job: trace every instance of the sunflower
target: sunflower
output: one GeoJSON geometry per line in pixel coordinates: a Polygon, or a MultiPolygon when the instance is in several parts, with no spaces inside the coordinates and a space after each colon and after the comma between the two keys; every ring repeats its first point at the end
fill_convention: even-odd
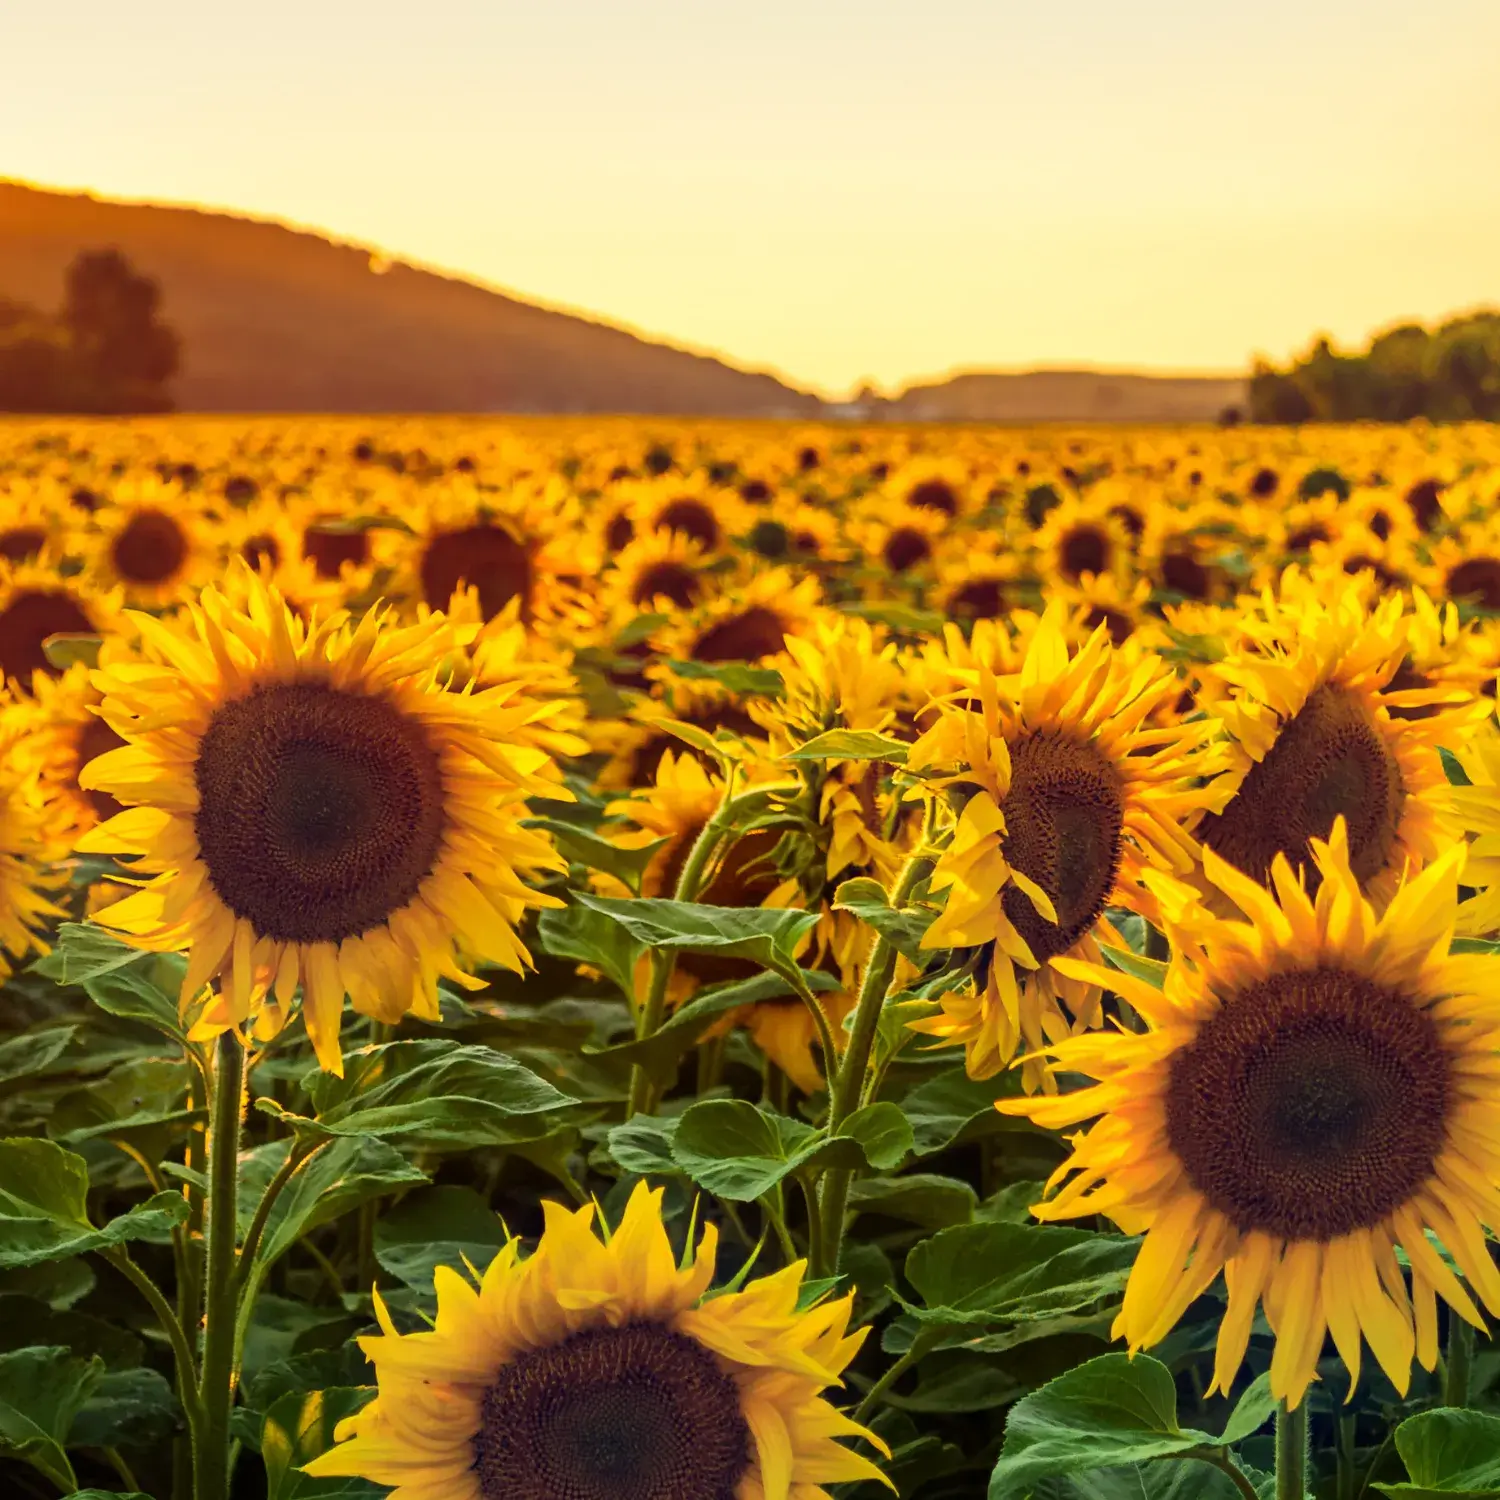
{"type": "MultiPolygon", "coordinates": [[[[1103,913],[1112,904],[1148,913],[1154,908],[1141,882],[1146,868],[1191,871],[1196,851],[1182,824],[1208,801],[1196,778],[1214,762],[1199,752],[1213,721],[1145,728],[1147,716],[1182,690],[1172,669],[1152,656],[1130,663],[1116,654],[1102,625],[1074,652],[1066,645],[1064,605],[1052,605],[1030,641],[1019,675],[999,679],[982,666],[977,675],[977,707],[946,708],[908,754],[907,769],[926,775],[929,791],[950,786],[966,794],[950,843],[935,865],[930,888],[948,892],[946,906],[923,938],[924,948],[976,949],[978,976],[973,994],[944,997],[942,1014],[913,1024],[945,1045],[963,1043],[971,1076],[988,1077],[1008,1063],[1024,1040],[1029,1047],[1099,1020],[1099,988],[1078,982],[1056,964],[1061,957],[1099,957],[1098,940],[1119,943],[1103,913]]],[[[1030,1063],[1028,1084],[1044,1082],[1041,1067],[1030,1063]]]]}
{"type": "Polygon", "coordinates": [[[1162,989],[1092,964],[1063,961],[1078,981],[1106,984],[1133,1005],[1145,1028],[1063,1040],[1047,1049],[1057,1071],[1094,1078],[1094,1085],[1056,1097],[1002,1101],[997,1107],[1057,1130],[1097,1121],[1068,1140],[1073,1148],[1033,1213],[1046,1220],[1104,1213],[1129,1234],[1145,1233],[1114,1331],[1135,1350],[1159,1343],[1223,1270],[1229,1305],[1219,1330],[1214,1387],[1227,1393],[1242,1362],[1259,1304],[1276,1336],[1270,1371],[1272,1394],[1296,1406],[1316,1376],[1327,1331],[1356,1384],[1364,1340],[1399,1393],[1406,1393],[1413,1357],[1428,1370],[1437,1362],[1437,1297],[1469,1322],[1482,1323],[1470,1294],[1500,1315],[1500,1280],[1482,1228],[1500,1225],[1500,1109],[1494,1097],[1500,1045],[1500,960],[1488,955],[1449,956],[1463,846],[1455,846],[1398,890],[1381,916],[1361,893],[1342,821],[1327,844],[1315,840],[1311,856],[1320,878],[1315,899],[1278,855],[1270,892],[1206,850],[1205,873],[1244,916],[1167,930],[1174,956],[1162,989]],[[1445,1248],[1469,1284],[1463,1287],[1431,1236],[1445,1248]]]}
{"type": "Polygon", "coordinates": [[[1441,539],[1433,549],[1425,580],[1437,596],[1492,613],[1500,612],[1500,521],[1490,516],[1466,525],[1454,534],[1441,539]]]}
{"type": "Polygon", "coordinates": [[[28,754],[38,771],[38,789],[65,848],[81,833],[121,810],[121,804],[107,792],[83,790],[79,779],[83,769],[94,758],[125,743],[94,710],[102,700],[87,664],[78,660],[56,679],[38,671],[33,680],[33,693],[20,699],[10,711],[25,738],[28,754]]]}
{"type": "Polygon", "coordinates": [[[1058,580],[1075,585],[1087,579],[1110,576],[1123,580],[1131,561],[1131,537],[1124,523],[1112,513],[1108,499],[1094,500],[1069,497],[1052,509],[1034,538],[1043,578],[1050,582],[1058,580]]]}
{"type": "Polygon", "coordinates": [[[99,591],[78,577],[62,577],[54,568],[33,561],[12,565],[0,559],[0,676],[24,689],[32,689],[37,676],[58,676],[63,669],[48,659],[45,644],[55,636],[106,636],[118,628],[123,592],[120,588],[99,591]]]}
{"type": "Polygon", "coordinates": [[[876,497],[862,504],[846,525],[846,535],[851,551],[876,581],[884,582],[893,577],[903,581],[924,579],[934,570],[937,552],[947,524],[947,517],[940,510],[915,507],[876,497]]]}
{"type": "Polygon", "coordinates": [[[85,541],[86,560],[85,576],[96,591],[120,588],[127,603],[138,608],[163,609],[180,601],[213,572],[214,550],[198,508],[181,487],[151,478],[124,484],[116,492],[111,504],[94,513],[92,533],[85,541]]]}
{"type": "Polygon", "coordinates": [[[527,793],[566,798],[546,752],[517,742],[517,730],[542,716],[535,702],[514,702],[508,689],[445,692],[433,669],[451,648],[443,619],[403,628],[379,609],[350,624],[342,614],[303,624],[263,580],[249,578],[244,609],[213,587],[172,622],[137,616],[143,640],[138,659],[107,663],[95,674],[103,721],[127,742],[88,765],[79,784],[115,796],[126,808],[79,840],[81,851],[139,856],[133,869],[155,879],[99,919],[145,949],[188,949],[183,1003],[216,978],[224,991],[214,1019],[237,1024],[273,997],[272,1017],[283,1016],[300,984],[310,1038],[325,1069],[341,1069],[338,1035],[344,995],[363,1013],[392,1023],[409,1009],[436,1018],[438,977],[475,987],[459,960],[478,960],[520,972],[530,960],[513,927],[528,907],[561,905],[525,881],[563,864],[543,835],[521,826],[527,793]]]}
{"type": "Polygon", "coordinates": [[[755,519],[736,492],[715,486],[702,474],[666,474],[659,478],[620,485],[616,498],[630,519],[636,538],[652,533],[675,533],[696,543],[707,556],[715,556],[727,550],[732,540],[745,532],[755,519]]]}
{"type": "Polygon", "coordinates": [[[66,883],[67,875],[53,863],[66,847],[59,839],[58,823],[40,784],[41,770],[26,718],[17,714],[16,705],[6,705],[0,713],[0,834],[0,982],[13,972],[11,960],[18,960],[33,952],[49,951],[42,932],[65,913],[50,896],[66,883]]]}
{"type": "Polygon", "coordinates": [[[855,1436],[888,1453],[882,1441],[837,1411],[825,1398],[863,1343],[864,1332],[848,1333],[853,1295],[800,1308],[804,1263],[709,1298],[718,1239],[711,1223],[679,1267],[661,1219],[661,1190],[637,1184],[618,1228],[598,1234],[592,1205],[572,1212],[546,1201],[544,1232],[530,1258],[511,1239],[474,1284],[447,1267],[436,1272],[438,1311],[432,1331],[398,1335],[378,1291],[374,1295],[382,1332],[358,1341],[377,1371],[378,1396],[337,1430],[340,1445],[304,1466],[312,1477],[359,1477],[394,1486],[394,1500],[828,1500],[826,1485],[884,1478],[875,1465],[837,1441],[855,1436]]]}
{"type": "Polygon", "coordinates": [[[920,455],[909,460],[889,474],[884,487],[886,495],[909,508],[931,512],[949,522],[965,515],[971,508],[971,478],[967,465],[957,458],[920,455]]]}
{"type": "Polygon", "coordinates": [[[1267,881],[1276,854],[1284,854],[1297,869],[1307,866],[1310,839],[1327,837],[1337,816],[1347,818],[1354,872],[1377,901],[1392,892],[1406,867],[1416,868],[1436,857],[1452,838],[1450,790],[1438,747],[1455,742],[1484,712],[1462,688],[1437,686],[1397,687],[1395,681],[1408,656],[1411,625],[1401,597],[1391,597],[1369,611],[1352,585],[1333,595],[1298,585],[1290,573],[1281,600],[1267,594],[1241,618],[1241,638],[1201,670],[1202,701],[1211,702],[1224,727],[1229,766],[1216,783],[1216,804],[1195,830],[1202,842],[1254,880],[1267,881]]]}
{"type": "Polygon", "coordinates": [[[70,539],[70,526],[79,518],[75,510],[71,516],[67,490],[57,480],[27,481],[11,478],[0,491],[0,558],[14,565],[46,555],[52,558],[66,553],[70,539]]]}
{"type": "Polygon", "coordinates": [[[453,481],[424,497],[410,520],[413,532],[390,541],[395,570],[391,588],[399,598],[443,611],[456,590],[464,583],[477,590],[482,618],[492,620],[514,599],[524,623],[551,620],[599,565],[581,545],[583,525],[577,497],[558,479],[519,482],[502,494],[483,490],[471,482],[453,481]]]}
{"type": "Polygon", "coordinates": [[[613,602],[632,613],[654,611],[666,614],[693,607],[708,591],[707,559],[700,543],[678,532],[653,532],[642,536],[621,550],[604,582],[601,601],[607,606],[613,602]]]}
{"type": "Polygon", "coordinates": [[[761,663],[784,652],[792,635],[805,633],[818,610],[821,590],[816,577],[798,577],[787,567],[757,569],[728,581],[695,609],[675,614],[671,622],[652,637],[651,645],[656,654],[671,659],[685,659],[710,665],[731,662],[761,663]]]}

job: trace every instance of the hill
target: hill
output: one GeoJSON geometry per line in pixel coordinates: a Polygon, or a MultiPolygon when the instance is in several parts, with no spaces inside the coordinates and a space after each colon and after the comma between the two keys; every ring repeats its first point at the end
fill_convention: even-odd
{"type": "Polygon", "coordinates": [[[900,396],[876,406],[880,415],[899,421],[945,421],[1177,423],[1215,421],[1228,406],[1246,407],[1247,380],[1230,377],[1194,376],[1175,377],[1060,369],[1012,373],[971,372],[957,375],[945,381],[909,386],[900,396]]]}
{"type": "Polygon", "coordinates": [[[0,181],[0,294],[53,308],[60,299],[64,269],[80,250],[113,246],[163,286],[165,316],[182,337],[184,359],[173,389],[178,408],[190,411],[463,412],[621,412],[737,416],[812,416],[822,411],[819,400],[772,377],[647,340],[598,322],[536,306],[461,279],[407,266],[372,261],[371,251],[270,222],[188,208],[123,203],[0,181]]]}

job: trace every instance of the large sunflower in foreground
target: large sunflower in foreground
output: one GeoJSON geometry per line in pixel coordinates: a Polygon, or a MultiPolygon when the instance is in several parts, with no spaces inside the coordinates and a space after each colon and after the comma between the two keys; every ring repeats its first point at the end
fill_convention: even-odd
{"type": "Polygon", "coordinates": [[[1343,823],[1311,850],[1321,882],[1312,898],[1281,856],[1273,872],[1274,895],[1206,850],[1205,871],[1245,917],[1166,929],[1175,955],[1162,988],[1089,964],[1062,962],[1079,980],[1105,983],[1133,1006],[1146,1028],[1067,1039],[1048,1049],[1057,1070],[1097,1081],[1060,1097],[1002,1101],[997,1107],[1059,1130],[1092,1120],[1049,1185],[1057,1191],[1032,1211],[1045,1220],[1105,1213],[1128,1233],[1146,1233],[1114,1331],[1136,1349],[1157,1344],[1223,1270],[1229,1305],[1219,1332],[1214,1386],[1227,1393],[1243,1359],[1259,1304],[1277,1340],[1270,1369],[1273,1394],[1297,1405],[1312,1382],[1327,1332],[1356,1383],[1363,1338],[1398,1391],[1406,1392],[1413,1356],[1427,1370],[1437,1362],[1437,1297],[1458,1315],[1482,1327],[1470,1291],[1493,1313],[1500,1313],[1500,1279],[1482,1227],[1500,1225],[1500,961],[1489,955],[1449,956],[1463,846],[1455,846],[1397,892],[1382,915],[1361,895],[1343,823]],[[1430,1236],[1442,1244],[1468,1283],[1465,1289],[1430,1236]]]}
{"type": "Polygon", "coordinates": [[[1306,869],[1311,838],[1326,838],[1339,815],[1348,822],[1352,867],[1362,886],[1378,898],[1390,895],[1406,867],[1418,868],[1441,852],[1453,837],[1450,789],[1438,747],[1459,743],[1485,711],[1465,689],[1419,679],[1414,687],[1401,687],[1398,677],[1408,659],[1412,626],[1401,597],[1391,597],[1372,611],[1362,604],[1357,587],[1348,584],[1328,602],[1299,589],[1260,600],[1260,612],[1242,615],[1243,638],[1201,672],[1199,700],[1209,705],[1224,725],[1229,768],[1217,784],[1218,806],[1195,830],[1202,842],[1247,875],[1266,884],[1277,854],[1306,869]]]}
{"type": "MultiPolygon", "coordinates": [[[[941,1014],[914,1026],[948,1043],[963,1043],[971,1076],[988,1077],[1011,1060],[1023,1040],[1032,1050],[1080,1025],[1098,1024],[1100,991],[1056,965],[1063,956],[1099,959],[1098,938],[1113,939],[1104,911],[1113,904],[1149,912],[1153,906],[1140,878],[1150,866],[1186,873],[1194,864],[1195,846],[1182,824],[1206,804],[1197,777],[1212,764],[1198,749],[1213,727],[1211,721],[1148,728],[1147,717],[1182,691],[1173,669],[1153,657],[1127,661],[1113,647],[1102,625],[1074,652],[1065,643],[1065,607],[1055,603],[1040,622],[1017,675],[999,679],[981,667],[975,697],[945,711],[908,754],[907,768],[967,795],[950,842],[935,866],[930,887],[948,892],[945,909],[927,930],[923,947],[978,950],[974,993],[943,997],[941,1014]]],[[[1028,1084],[1043,1082],[1044,1070],[1028,1062],[1028,1084]]]]}
{"type": "Polygon", "coordinates": [[[715,1272],[716,1231],[707,1225],[694,1253],[679,1267],[661,1220],[661,1191],[638,1184],[618,1228],[600,1238],[591,1206],[575,1211],[544,1202],[545,1232],[529,1259],[514,1239],[501,1250],[475,1286],[447,1267],[436,1271],[438,1310],[433,1330],[399,1336],[376,1292],[382,1333],[358,1340],[377,1370],[378,1395],[338,1429],[341,1444],[304,1467],[313,1477],[359,1477],[394,1486],[394,1500],[827,1500],[827,1485],[884,1478],[873,1463],[841,1446],[839,1438],[862,1437],[884,1451],[883,1445],[824,1399],[863,1342],[863,1332],[847,1333],[853,1296],[798,1309],[805,1267],[801,1261],[736,1291],[706,1297],[715,1272]]]}
{"type": "Polygon", "coordinates": [[[142,948],[189,950],[183,1002],[217,979],[223,995],[211,1018],[221,1025],[241,1021],[271,998],[270,1021],[283,1016],[300,985],[309,1033],[323,1067],[338,1071],[340,1014],[346,993],[360,1012],[393,1022],[409,1009],[436,1018],[439,976],[473,986],[459,963],[474,959],[521,971],[529,958],[513,927],[527,907],[561,904],[529,888],[526,878],[562,865],[546,838],[521,826],[525,794],[567,797],[545,750],[517,743],[516,731],[546,711],[508,688],[447,692],[434,674],[453,646],[443,617],[401,628],[383,611],[304,624],[261,579],[250,578],[244,609],[213,587],[172,622],[137,615],[143,643],[138,659],[112,661],[95,673],[103,720],[127,742],[84,768],[82,788],[110,793],[127,807],[79,840],[79,850],[137,856],[134,870],[156,878],[99,918],[142,948]]]}

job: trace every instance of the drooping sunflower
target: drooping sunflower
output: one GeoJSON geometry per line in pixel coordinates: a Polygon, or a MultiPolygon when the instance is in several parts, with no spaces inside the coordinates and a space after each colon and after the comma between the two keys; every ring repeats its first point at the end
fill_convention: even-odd
{"type": "Polygon", "coordinates": [[[1158,1343],[1223,1270],[1229,1305],[1219,1331],[1214,1387],[1227,1393],[1244,1357],[1258,1305],[1263,1307],[1276,1339],[1270,1370],[1273,1395],[1297,1405],[1313,1380],[1327,1333],[1356,1383],[1364,1340],[1398,1391],[1406,1392],[1413,1358],[1430,1370],[1438,1359],[1437,1298],[1470,1323],[1482,1323],[1472,1297],[1500,1314],[1500,1277],[1484,1237],[1500,1220],[1500,1108],[1494,1097],[1500,1050],[1500,961],[1489,955],[1449,956],[1463,848],[1457,845],[1398,890],[1382,915],[1360,892],[1343,823],[1311,852],[1320,880],[1315,899],[1278,855],[1270,892],[1206,850],[1206,874],[1244,916],[1181,928],[1165,919],[1174,955],[1162,989],[1091,964],[1063,960],[1076,979],[1107,984],[1133,1005],[1146,1028],[1065,1039],[1047,1049],[1058,1070],[1097,1081],[1061,1096],[1000,1102],[999,1108],[1056,1129],[1097,1122],[1069,1139],[1073,1149],[1033,1212],[1048,1221],[1103,1212],[1129,1234],[1146,1233],[1114,1331],[1136,1350],[1158,1343]],[[1444,1247],[1468,1282],[1462,1286],[1430,1235],[1444,1247]]]}
{"type": "Polygon", "coordinates": [[[64,577],[51,567],[33,561],[12,566],[0,559],[0,676],[24,690],[32,689],[36,675],[59,676],[62,669],[47,658],[46,643],[55,636],[101,636],[113,633],[120,624],[121,589],[96,590],[77,577],[64,577]]]}
{"type": "Polygon", "coordinates": [[[1319,597],[1299,584],[1241,614],[1241,638],[1201,670],[1202,700],[1211,702],[1224,727],[1228,767],[1216,784],[1217,801],[1195,830],[1201,841],[1250,877],[1266,883],[1276,854],[1284,854],[1297,869],[1307,866],[1310,839],[1327,837],[1337,816],[1347,818],[1354,872],[1377,901],[1393,891],[1404,870],[1434,859],[1454,836],[1449,785],[1438,747],[1454,743],[1484,714],[1469,691],[1437,684],[1398,687],[1397,678],[1408,658],[1411,624],[1403,599],[1393,595],[1371,611],[1357,588],[1330,581],[1319,597]]]}
{"type": "Polygon", "coordinates": [[[377,1370],[378,1396],[337,1430],[341,1444],[305,1466],[313,1477],[352,1476],[396,1486],[391,1500],[825,1500],[828,1484],[884,1479],[877,1466],[837,1441],[856,1436],[886,1453],[884,1443],[835,1409],[825,1397],[863,1343],[864,1332],[848,1333],[852,1296],[797,1307],[805,1273],[802,1261],[735,1291],[707,1297],[715,1272],[717,1235],[708,1224],[690,1257],[679,1267],[661,1220],[661,1191],[637,1184],[619,1227],[600,1238],[591,1206],[572,1211],[546,1201],[544,1233],[532,1256],[512,1239],[474,1285],[447,1267],[436,1272],[438,1311],[433,1330],[400,1336],[376,1291],[381,1333],[358,1340],[377,1370]]]}
{"type": "MultiPolygon", "coordinates": [[[[983,667],[958,707],[947,707],[909,753],[906,767],[927,777],[929,789],[953,787],[965,797],[950,842],[936,863],[930,887],[948,893],[945,908],[923,937],[924,948],[977,949],[977,980],[971,994],[943,997],[941,1015],[913,1024],[945,1044],[964,1044],[970,1075],[988,1077],[1008,1063],[1024,1041],[1028,1048],[1099,1021],[1099,987],[1080,983],[1056,962],[1063,957],[1099,958],[1098,938],[1119,943],[1104,914],[1109,905],[1150,913],[1155,907],[1141,877],[1152,866],[1184,874],[1193,867],[1197,848],[1183,825],[1208,803],[1199,779],[1215,762],[1200,750],[1213,728],[1212,720],[1147,727],[1152,712],[1181,692],[1181,683],[1170,667],[1152,656],[1129,661],[1116,653],[1102,625],[1075,651],[1065,641],[1065,606],[1051,605],[1029,642],[1019,674],[1001,679],[983,667]]],[[[1028,1085],[1046,1081],[1040,1065],[1027,1063],[1028,1085]]]]}
{"type": "Polygon", "coordinates": [[[378,609],[352,624],[342,614],[304,624],[272,588],[253,575],[244,583],[245,608],[214,587],[170,622],[137,615],[143,643],[137,659],[108,662],[95,673],[103,721],[127,743],[90,763],[79,780],[84,789],[113,794],[126,809],[82,837],[79,850],[136,856],[135,870],[154,879],[99,918],[140,947],[189,950],[184,1004],[215,979],[223,992],[214,1020],[234,1024],[269,1004],[271,1020],[283,1017],[300,985],[309,1034],[324,1068],[339,1071],[339,1017],[346,994],[358,1011],[392,1022],[410,1009],[435,1018],[439,976],[474,987],[461,963],[477,960],[520,971],[530,960],[514,926],[527,907],[561,904],[526,883],[562,863],[543,835],[521,826],[527,793],[567,797],[546,751],[519,743],[515,732],[543,710],[506,690],[445,691],[434,670],[452,648],[442,617],[404,628],[378,609]]]}

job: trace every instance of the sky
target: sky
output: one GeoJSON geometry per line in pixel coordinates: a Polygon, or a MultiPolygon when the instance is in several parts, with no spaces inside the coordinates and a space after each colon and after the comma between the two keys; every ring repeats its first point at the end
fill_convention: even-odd
{"type": "Polygon", "coordinates": [[[1492,0],[757,0],[362,0],[264,0],[236,7],[181,0],[0,0],[0,175],[114,196],[230,208],[308,226],[755,367],[836,396],[868,380],[886,391],[957,369],[1080,365],[1179,372],[1243,370],[1257,351],[1283,360],[1321,331],[1351,345],[1386,323],[1500,302],[1500,7],[1492,0]]]}

